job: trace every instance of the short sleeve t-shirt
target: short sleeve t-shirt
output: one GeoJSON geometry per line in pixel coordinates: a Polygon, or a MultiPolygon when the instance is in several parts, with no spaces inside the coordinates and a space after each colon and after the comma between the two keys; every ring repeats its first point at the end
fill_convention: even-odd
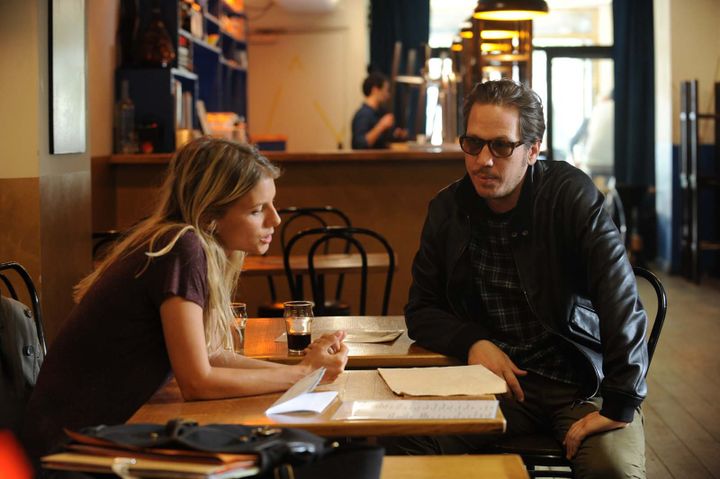
{"type": "MultiPolygon", "coordinates": [[[[193,231],[188,231],[180,237],[170,252],[148,262],[147,245],[117,261],[98,279],[71,313],[52,345],[42,367],[25,416],[24,439],[32,456],[44,454],[63,438],[62,427],[73,429],[94,425],[123,423],[167,381],[171,370],[164,339],[159,307],[168,297],[179,296],[204,307],[207,296],[207,262],[200,241],[193,231]]],[[[170,233],[158,241],[153,249],[157,251],[176,233],[170,233]]]]}
{"type": "Polygon", "coordinates": [[[386,148],[393,139],[392,128],[386,130],[380,135],[372,147],[368,145],[365,136],[380,120],[387,112],[381,109],[375,110],[366,104],[363,104],[360,109],[356,112],[352,121],[352,149],[366,149],[373,148],[377,149],[386,148]]]}

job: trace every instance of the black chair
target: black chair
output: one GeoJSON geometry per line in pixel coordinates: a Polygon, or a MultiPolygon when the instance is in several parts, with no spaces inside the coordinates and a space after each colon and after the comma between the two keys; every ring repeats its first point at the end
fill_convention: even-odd
{"type": "Polygon", "coordinates": [[[107,253],[118,240],[122,238],[123,232],[115,230],[109,230],[107,231],[92,232],[92,238],[93,242],[92,253],[93,262],[97,263],[101,261],[107,253]]]}
{"type": "Polygon", "coordinates": [[[315,265],[318,250],[332,240],[337,239],[343,240],[357,252],[361,259],[360,278],[360,294],[358,307],[360,315],[365,315],[366,311],[368,280],[368,252],[361,239],[375,240],[382,248],[388,257],[388,265],[385,282],[381,312],[382,316],[387,314],[395,267],[395,255],[391,246],[383,236],[376,232],[365,228],[349,227],[323,227],[301,231],[291,238],[284,251],[284,266],[293,300],[303,300],[302,284],[297,281],[297,275],[291,268],[290,259],[294,247],[306,237],[311,242],[307,254],[309,275],[316,315],[334,315],[326,308],[325,275],[317,271],[315,265]]]}
{"type": "MultiPolygon", "coordinates": [[[[504,438],[492,445],[488,452],[518,454],[522,457],[531,478],[543,477],[574,478],[571,462],[566,459],[564,448],[555,438],[548,434],[537,433],[527,435],[504,438]],[[537,469],[539,467],[562,468],[562,470],[551,470],[537,469]]],[[[636,277],[641,277],[648,281],[654,289],[657,299],[657,311],[648,340],[648,369],[654,354],[664,322],[667,310],[667,298],[665,290],[661,282],[652,272],[640,267],[633,267],[636,277]]]]}
{"type": "MultiPolygon", "coordinates": [[[[301,230],[310,227],[322,227],[335,226],[352,227],[351,222],[348,216],[339,209],[331,206],[322,206],[320,207],[291,207],[279,209],[278,213],[283,220],[280,226],[280,241],[281,251],[285,251],[288,239],[301,230]]],[[[324,308],[329,315],[340,316],[350,315],[350,308],[348,304],[341,300],[341,296],[344,282],[344,275],[338,275],[334,297],[327,300],[324,308]]],[[[263,304],[258,307],[258,317],[283,317],[283,303],[277,299],[277,290],[272,276],[268,274],[267,279],[271,300],[270,304],[263,304]]],[[[329,251],[329,244],[326,244],[323,250],[326,255],[329,251]]],[[[349,251],[349,243],[341,250],[346,253],[349,251]]],[[[302,278],[300,274],[295,281],[302,285],[302,278]]]]}
{"type": "Polygon", "coordinates": [[[46,353],[47,349],[41,311],[38,293],[29,274],[23,266],[16,262],[2,262],[0,265],[0,280],[4,285],[10,296],[17,301],[21,301],[16,289],[6,272],[10,271],[14,271],[22,280],[27,290],[30,299],[38,341],[41,346],[43,353],[43,357],[46,353]]]}

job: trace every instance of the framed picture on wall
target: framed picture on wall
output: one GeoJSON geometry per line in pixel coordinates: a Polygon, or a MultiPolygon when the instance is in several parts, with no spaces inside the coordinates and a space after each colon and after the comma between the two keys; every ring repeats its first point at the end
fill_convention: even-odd
{"type": "Polygon", "coordinates": [[[51,154],[63,154],[84,153],[86,149],[86,56],[85,0],[48,0],[49,4],[49,101],[49,142],[51,154]]]}

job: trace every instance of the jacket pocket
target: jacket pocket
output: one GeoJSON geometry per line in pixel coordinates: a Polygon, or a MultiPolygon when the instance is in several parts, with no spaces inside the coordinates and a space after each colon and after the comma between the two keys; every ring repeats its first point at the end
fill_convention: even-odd
{"type": "Polygon", "coordinates": [[[579,304],[575,304],[570,314],[569,329],[573,340],[577,341],[598,351],[601,345],[600,336],[599,316],[593,309],[579,304]]]}

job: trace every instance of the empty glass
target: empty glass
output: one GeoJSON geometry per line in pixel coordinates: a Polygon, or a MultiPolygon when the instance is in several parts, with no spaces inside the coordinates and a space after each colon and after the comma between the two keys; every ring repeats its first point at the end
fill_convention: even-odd
{"type": "Polygon", "coordinates": [[[302,354],[305,348],[309,346],[311,342],[312,323],[313,315],[313,303],[310,301],[289,301],[283,303],[284,309],[284,315],[287,337],[288,350],[289,354],[302,354]]]}

